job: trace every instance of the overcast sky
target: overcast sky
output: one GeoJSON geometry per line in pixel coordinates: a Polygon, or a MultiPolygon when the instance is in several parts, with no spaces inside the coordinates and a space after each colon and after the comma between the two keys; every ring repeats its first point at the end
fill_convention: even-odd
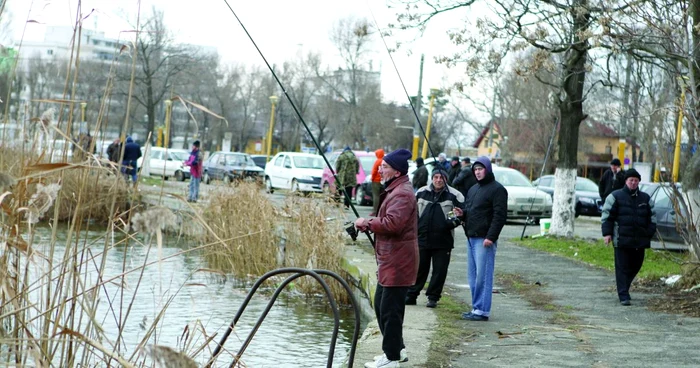
{"type": "MultiPolygon", "coordinates": [[[[384,0],[271,0],[262,1],[229,0],[231,6],[238,15],[270,63],[280,63],[292,59],[300,52],[317,51],[322,53],[324,62],[333,69],[338,66],[338,52],[329,40],[329,31],[337,20],[351,15],[360,18],[367,18],[373,25],[372,12],[382,29],[396,20],[395,12],[387,7],[384,0]]],[[[164,11],[166,24],[173,32],[178,41],[216,47],[223,61],[240,62],[250,65],[265,65],[257,53],[223,0],[142,0],[141,5],[141,17],[149,16],[153,6],[164,11]]],[[[401,76],[410,95],[417,94],[420,54],[425,53],[423,95],[427,95],[430,88],[446,86],[455,81],[458,72],[433,63],[433,57],[450,48],[445,32],[447,28],[438,28],[450,22],[434,22],[423,37],[393,55],[401,76]]],[[[22,29],[27,19],[39,21],[43,24],[28,23],[24,40],[42,40],[46,25],[73,25],[75,17],[78,0],[9,0],[9,6],[13,19],[15,40],[22,38],[22,29]]],[[[135,20],[138,10],[138,0],[82,0],[83,14],[87,15],[92,8],[96,11],[84,21],[84,27],[104,31],[107,35],[116,38],[134,37],[118,31],[131,29],[129,19],[135,20]]],[[[386,100],[406,103],[407,99],[384,46],[378,38],[371,57],[375,68],[382,68],[382,92],[386,100]]]]}

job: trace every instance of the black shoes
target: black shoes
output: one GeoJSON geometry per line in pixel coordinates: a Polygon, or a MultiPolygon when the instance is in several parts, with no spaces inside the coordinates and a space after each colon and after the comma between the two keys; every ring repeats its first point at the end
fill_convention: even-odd
{"type": "Polygon", "coordinates": [[[461,317],[463,320],[478,321],[488,321],[490,317],[479,315],[477,315],[470,312],[468,313],[464,312],[461,317]]]}
{"type": "Polygon", "coordinates": [[[411,296],[407,297],[406,297],[405,301],[405,305],[416,305],[417,303],[417,302],[416,298],[410,297],[411,296]]]}
{"type": "Polygon", "coordinates": [[[631,301],[628,299],[623,299],[625,300],[621,300],[620,303],[623,306],[629,306],[631,305],[631,301]]]}
{"type": "Polygon", "coordinates": [[[437,304],[437,301],[433,300],[428,300],[427,304],[426,305],[427,308],[436,308],[437,304]]]}

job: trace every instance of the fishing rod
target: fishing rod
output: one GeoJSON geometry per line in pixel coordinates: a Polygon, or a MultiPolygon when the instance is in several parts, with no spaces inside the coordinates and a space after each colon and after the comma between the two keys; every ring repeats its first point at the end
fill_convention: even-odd
{"type": "MultiPolygon", "coordinates": [[[[308,134],[321,155],[325,163],[330,169],[336,183],[341,183],[335,171],[323,152],[323,150],[303,118],[300,112],[289,95],[286,88],[278,77],[274,70],[236,13],[230,5],[228,0],[224,0],[225,3],[261,57],[288,101],[296,115],[308,134]]],[[[354,205],[351,196],[343,186],[341,190],[344,195],[346,201],[349,203],[356,218],[360,217],[359,213],[354,205]]],[[[355,241],[357,234],[353,224],[345,229],[355,241]]],[[[375,245],[374,239],[371,236],[369,230],[364,231],[374,249],[375,245]]]]}
{"type": "Polygon", "coordinates": [[[400,74],[394,59],[389,48],[384,36],[373,12],[371,7],[368,2],[368,7],[374,23],[387,52],[393,67],[398,77],[404,93],[406,96],[414,116],[416,120],[421,132],[430,152],[431,157],[433,158],[434,166],[437,161],[433,148],[429,141],[428,137],[424,128],[420,120],[420,118],[413,103],[413,101],[408,93],[404,83],[403,79],[400,74]]]}
{"type": "MultiPolygon", "coordinates": [[[[554,125],[545,157],[542,166],[539,177],[543,177],[546,165],[552,149],[554,138],[556,134],[557,129],[560,123],[561,119],[558,117],[554,125]]],[[[520,240],[523,240],[526,229],[528,225],[528,221],[525,221],[521,235],[520,240]]],[[[528,220],[530,219],[530,213],[534,204],[534,201],[532,201],[528,210],[528,220]]],[[[535,188],[535,192],[534,197],[537,198],[537,192],[539,187],[540,181],[538,183],[535,188]]]]}

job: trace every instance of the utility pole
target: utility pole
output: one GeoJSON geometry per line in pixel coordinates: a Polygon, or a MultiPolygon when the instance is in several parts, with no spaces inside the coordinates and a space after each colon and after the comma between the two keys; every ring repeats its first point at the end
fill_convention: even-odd
{"type": "Polygon", "coordinates": [[[493,159],[492,154],[493,138],[494,134],[493,130],[495,125],[495,120],[496,114],[495,116],[496,101],[498,94],[498,86],[494,90],[494,95],[492,101],[491,114],[491,118],[489,123],[488,134],[488,155],[489,159],[493,159]]]}
{"type": "Polygon", "coordinates": [[[623,169],[625,169],[625,157],[627,129],[628,121],[628,117],[630,113],[630,104],[629,100],[630,90],[630,84],[632,65],[632,59],[630,55],[627,55],[627,60],[625,80],[624,93],[623,100],[624,98],[625,107],[624,114],[621,118],[620,123],[618,155],[618,158],[622,164],[623,169]]]}
{"type": "MultiPolygon", "coordinates": [[[[415,100],[415,108],[419,118],[421,114],[422,94],[422,82],[423,76],[424,56],[422,53],[420,61],[419,82],[417,98],[415,100]]],[[[419,144],[420,138],[420,127],[419,122],[421,121],[417,118],[414,124],[413,135],[412,158],[413,162],[417,159],[418,155],[419,144]]]]}

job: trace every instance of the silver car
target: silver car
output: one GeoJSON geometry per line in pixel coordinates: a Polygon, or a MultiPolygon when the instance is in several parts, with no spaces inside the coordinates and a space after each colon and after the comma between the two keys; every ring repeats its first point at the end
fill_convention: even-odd
{"type": "Polygon", "coordinates": [[[525,175],[515,169],[493,166],[493,172],[496,180],[508,190],[507,219],[528,219],[532,220],[537,224],[541,218],[550,218],[552,214],[552,199],[549,194],[541,190],[535,188],[525,175]]]}

